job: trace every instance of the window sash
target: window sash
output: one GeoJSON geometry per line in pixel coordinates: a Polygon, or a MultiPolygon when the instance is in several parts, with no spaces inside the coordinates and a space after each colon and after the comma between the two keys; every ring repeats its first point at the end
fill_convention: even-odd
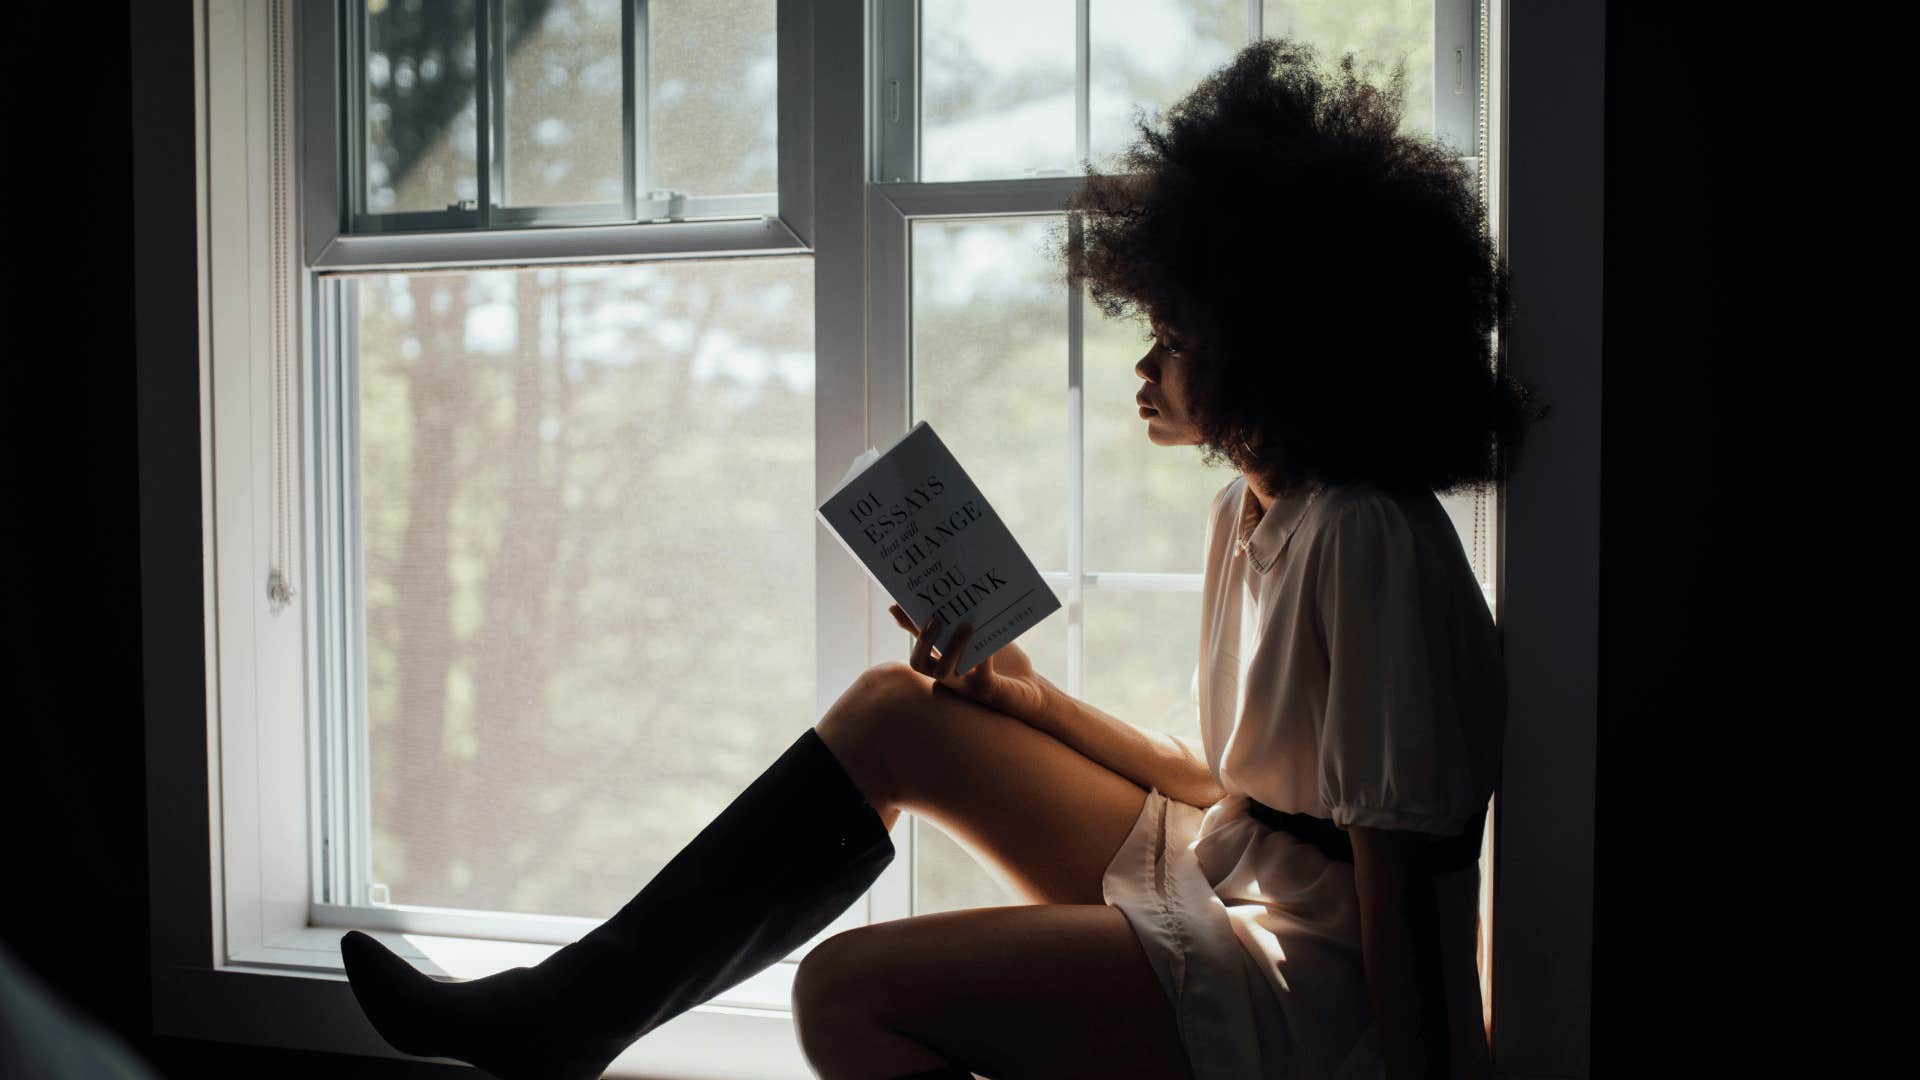
{"type": "MultiPolygon", "coordinates": [[[[478,198],[472,210],[378,213],[365,212],[365,147],[348,146],[364,109],[365,81],[361,72],[365,9],[364,0],[299,0],[300,170],[306,267],[316,270],[498,265],[813,250],[814,20],[812,0],[779,0],[776,7],[776,193],[648,199],[644,185],[644,54],[645,0],[629,0],[623,7],[625,198],[614,215],[600,213],[611,206],[493,207],[490,200],[504,181],[504,157],[487,151],[498,135],[496,74],[483,36],[477,49],[486,76],[478,84],[478,198]],[[690,220],[644,220],[677,212],[690,220]]],[[[503,0],[476,0],[479,20],[497,25],[503,0]]]]}
{"type": "MultiPolygon", "coordinates": [[[[911,422],[912,318],[912,225],[915,220],[1059,215],[1085,180],[1078,177],[1033,177],[961,181],[920,181],[920,1],[876,0],[871,79],[873,168],[868,220],[872,356],[868,387],[875,446],[902,436],[911,422]]],[[[1084,697],[1086,679],[1086,594],[1097,590],[1201,592],[1202,574],[1094,574],[1085,568],[1085,289],[1067,289],[1067,538],[1067,568],[1042,574],[1060,597],[1066,618],[1066,693],[1084,697]]],[[[1498,147],[1483,144],[1482,108],[1494,111],[1493,87],[1483,96],[1483,13],[1481,0],[1435,0],[1434,135],[1467,152],[1462,158],[1487,203],[1490,227],[1499,243],[1499,172],[1485,158],[1498,147]]],[[[1498,617],[1499,542],[1504,506],[1500,491],[1439,497],[1474,524],[1460,536],[1489,608],[1498,617]]],[[[1484,935],[1475,957],[1482,977],[1483,1019],[1491,1029],[1494,818],[1490,812],[1480,862],[1479,916],[1484,935]]],[[[1087,160],[1090,145],[1090,0],[1077,0],[1075,64],[1076,161],[1087,160]]],[[[1248,0],[1247,41],[1261,37],[1264,4],[1248,0]]],[[[889,598],[871,589],[874,619],[884,625],[889,598]]]]}
{"type": "Polygon", "coordinates": [[[626,0],[621,6],[623,196],[619,202],[559,205],[506,204],[508,157],[504,0],[476,0],[474,29],[479,77],[476,81],[476,198],[474,207],[427,211],[377,212],[367,209],[369,144],[366,57],[369,12],[365,0],[348,0],[345,17],[340,21],[341,65],[345,69],[344,124],[346,232],[359,235],[446,230],[475,230],[630,224],[645,222],[776,215],[779,209],[779,197],[758,195],[715,196],[648,190],[648,16],[649,0],[626,0]]]}
{"type": "MultiPolygon", "coordinates": [[[[372,815],[370,723],[367,708],[366,630],[359,428],[359,292],[356,275],[329,275],[315,277],[316,306],[324,332],[314,354],[314,410],[317,428],[314,514],[317,563],[312,590],[315,670],[321,672],[318,708],[310,721],[319,729],[321,769],[315,812],[324,829],[307,924],[317,927],[355,928],[559,946],[575,940],[600,920],[545,914],[529,914],[391,903],[379,894],[372,873],[372,815]]],[[[855,904],[815,935],[768,978],[751,980],[715,1000],[717,1004],[786,1009],[794,964],[814,945],[839,932],[871,922],[866,904],[855,904]]]]}
{"type": "MultiPolygon", "coordinates": [[[[339,976],[340,923],[380,929],[380,919],[335,918],[314,896],[346,896],[354,885],[337,852],[367,820],[352,810],[363,794],[365,749],[349,726],[321,721],[354,708],[358,612],[314,587],[315,575],[357,575],[357,552],[344,535],[322,535],[322,505],[343,506],[356,482],[352,365],[344,363],[352,316],[328,270],[811,252],[814,30],[820,25],[825,71],[849,67],[833,50],[860,50],[858,11],[815,12],[809,0],[782,0],[776,9],[780,76],[779,187],[789,214],[754,220],[487,232],[456,236],[341,236],[336,67],[314,56],[334,56],[342,6],[335,0],[195,0],[195,56],[202,152],[203,424],[209,724],[205,727],[209,832],[193,838],[177,806],[155,803],[157,868],[155,884],[157,1023],[167,1033],[397,1057],[360,1022],[339,976]],[[297,598],[289,608],[270,610],[266,588],[275,497],[298,500],[297,598]],[[290,398],[276,394],[270,338],[283,310],[296,315],[290,398]],[[277,492],[269,468],[281,433],[300,451],[297,491],[277,492]],[[299,207],[297,246],[276,246],[267,213],[270,206],[299,207]],[[178,867],[207,859],[196,929],[191,874],[179,881],[178,867]],[[305,200],[270,198],[290,177],[303,182],[305,200]],[[332,975],[330,980],[260,978],[272,973],[332,975]],[[298,144],[275,143],[274,131],[290,133],[298,144]],[[289,1007],[262,1012],[268,998],[289,1007]]],[[[756,1077],[808,1075],[787,1015],[793,964],[778,964],[727,995],[670,1023],[623,1055],[617,1066],[660,1074],[756,1077]],[[715,1043],[732,1048],[725,1062],[711,1059],[715,1043]]],[[[456,913],[436,927],[403,925],[414,913],[391,910],[389,940],[425,967],[471,976],[535,961],[579,932],[502,927],[513,919],[456,913]]],[[[822,366],[844,369],[820,382],[844,430],[847,382],[859,371],[859,355],[835,352],[822,366]]],[[[822,116],[860,118],[859,99],[841,88],[822,116]]],[[[841,183],[840,202],[858,202],[858,188],[841,183]]],[[[826,607],[821,619],[849,623],[826,607]]]]}
{"type": "MultiPolygon", "coordinates": [[[[921,66],[922,0],[874,0],[875,12],[872,102],[875,111],[873,141],[873,180],[881,185],[922,182],[921,88],[923,84],[921,66]]],[[[1481,155],[1478,92],[1482,74],[1482,0],[1434,0],[1434,134],[1460,150],[1469,161],[1481,155]]],[[[1089,157],[1091,136],[1091,0],[1075,0],[1075,142],[1073,160],[1082,162],[1089,157]]],[[[1264,33],[1263,0],[1247,0],[1245,44],[1260,39],[1264,33]]],[[[1039,177],[1007,177],[1006,182],[1039,177]]]]}
{"type": "MultiPolygon", "coordinates": [[[[346,235],[333,228],[339,207],[309,205],[306,289],[315,327],[310,351],[312,424],[320,438],[307,519],[315,524],[317,567],[313,662],[322,690],[311,713],[316,733],[312,889],[304,920],[308,926],[375,927],[415,934],[509,937],[520,942],[558,944],[578,938],[578,919],[373,903],[370,858],[371,808],[360,547],[357,406],[357,296],[346,275],[354,272],[620,262],[659,258],[770,255],[810,250],[814,209],[813,47],[817,18],[807,0],[782,0],[776,10],[779,93],[778,140],[779,203],[793,212],[752,219],[403,234],[346,235]]],[[[304,176],[313,195],[351,190],[326,181],[339,173],[338,64],[327,63],[342,41],[344,5],[313,3],[303,10],[305,90],[304,176]]],[[[844,433],[861,431],[860,355],[838,350],[819,354],[816,394],[817,489],[827,491],[856,451],[836,444],[844,433]]],[[[911,848],[903,843],[903,855],[876,885],[865,905],[856,905],[816,936],[815,942],[848,927],[905,915],[911,848]]],[[[867,583],[823,588],[818,607],[820,641],[866,641],[866,626],[856,626],[867,583]]],[[[791,964],[782,964],[771,984],[754,979],[729,997],[756,1007],[787,1007],[780,976],[790,980],[791,964]]],[[[822,694],[847,684],[861,667],[822,648],[817,676],[822,694]]],[[[769,209],[758,195],[707,198],[704,203],[743,213],[769,209]]],[[[823,578],[843,572],[830,545],[816,543],[816,573],[823,578]]],[[[839,202],[858,203],[858,185],[841,182],[839,202]]],[[[860,125],[863,110],[841,104],[837,115],[860,125]]],[[[857,61],[835,68],[857,76],[840,94],[859,89],[857,61]]],[[[860,35],[842,33],[834,43],[859,47],[860,35]]]]}

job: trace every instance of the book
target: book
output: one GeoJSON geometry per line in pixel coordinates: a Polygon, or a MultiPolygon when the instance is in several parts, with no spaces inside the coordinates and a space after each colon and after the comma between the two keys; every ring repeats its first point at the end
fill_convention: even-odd
{"type": "Polygon", "coordinates": [[[857,456],[835,491],[817,510],[822,521],[917,626],[923,626],[937,610],[943,619],[933,646],[943,654],[960,622],[971,622],[974,631],[954,671],[963,674],[1061,607],[1061,603],[984,495],[924,419],[883,451],[871,447],[857,456]]]}

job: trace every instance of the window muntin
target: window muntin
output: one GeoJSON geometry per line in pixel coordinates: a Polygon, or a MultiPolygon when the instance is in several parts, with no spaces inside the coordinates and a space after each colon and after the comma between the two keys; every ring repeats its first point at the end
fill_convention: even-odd
{"type": "Polygon", "coordinates": [[[812,259],[779,257],[348,277],[358,357],[359,527],[363,557],[371,851],[358,853],[373,888],[359,902],[552,915],[608,917],[789,743],[814,703],[813,612],[813,542],[792,526],[813,516],[812,259]]]}

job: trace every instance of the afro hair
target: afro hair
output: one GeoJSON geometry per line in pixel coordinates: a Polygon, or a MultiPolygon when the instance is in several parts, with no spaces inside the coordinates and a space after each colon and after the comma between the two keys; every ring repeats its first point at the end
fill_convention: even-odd
{"type": "Polygon", "coordinates": [[[1349,54],[1332,71],[1319,68],[1310,47],[1282,37],[1251,43],[1166,112],[1163,131],[1138,120],[1141,137],[1118,156],[1118,172],[1089,171],[1053,241],[1070,285],[1084,284],[1093,303],[1110,317],[1145,316],[1190,341],[1191,409],[1208,465],[1225,461],[1277,494],[1313,483],[1373,485],[1386,490],[1448,492],[1498,483],[1513,466],[1529,424],[1547,414],[1524,384],[1495,370],[1495,337],[1508,319],[1507,279],[1490,237],[1485,207],[1458,153],[1431,137],[1400,132],[1405,73],[1398,69],[1381,85],[1367,79],[1349,54]]]}

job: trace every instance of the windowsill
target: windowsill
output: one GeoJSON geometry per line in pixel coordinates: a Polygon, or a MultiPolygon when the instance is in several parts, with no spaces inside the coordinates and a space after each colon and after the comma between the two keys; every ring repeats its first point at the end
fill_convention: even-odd
{"type": "MultiPolygon", "coordinates": [[[[163,966],[154,972],[155,1030],[164,1035],[384,1057],[403,1057],[386,1044],[364,1018],[345,978],[338,945],[344,930],[331,927],[308,927],[274,934],[270,941],[213,969],[163,966]]],[[[789,1013],[795,964],[783,960],[710,1002],[681,1014],[629,1047],[607,1070],[610,1077],[722,1080],[807,1080],[811,1077],[789,1013]]],[[[514,966],[538,963],[559,946],[371,930],[371,934],[427,973],[452,978],[474,978],[514,966]]]]}
{"type": "MultiPolygon", "coordinates": [[[[361,928],[426,974],[446,979],[462,980],[479,978],[514,967],[536,965],[560,949],[560,945],[496,940],[361,928]]],[[[269,943],[234,956],[225,969],[278,974],[345,978],[339,943],[347,929],[327,926],[311,926],[275,935],[269,943]]],[[[779,961],[714,1000],[714,1005],[777,1012],[784,1016],[789,1014],[795,961],[779,961]]]]}

